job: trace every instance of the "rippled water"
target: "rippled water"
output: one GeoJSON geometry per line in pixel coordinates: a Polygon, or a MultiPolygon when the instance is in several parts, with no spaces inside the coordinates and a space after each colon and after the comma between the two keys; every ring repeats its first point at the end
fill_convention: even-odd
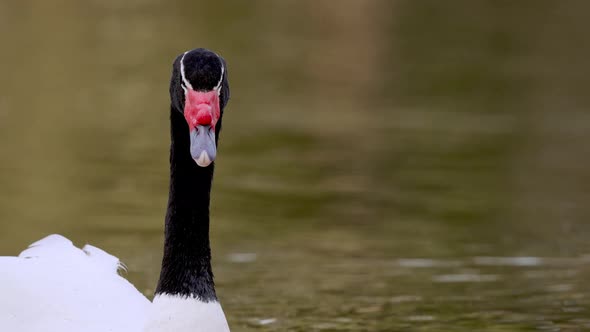
{"type": "Polygon", "coordinates": [[[218,51],[228,60],[233,98],[226,112],[213,194],[212,242],[218,291],[233,331],[590,331],[590,206],[590,140],[589,85],[587,2],[524,1],[520,2],[425,1],[234,1],[214,2],[141,0],[127,1],[5,1],[0,1],[0,74],[0,253],[16,254],[30,242],[56,231],[82,244],[88,241],[118,256],[129,266],[128,278],[149,297],[153,294],[161,256],[163,217],[167,196],[168,100],[167,87],[172,58],[189,47],[204,46],[218,51]]]}

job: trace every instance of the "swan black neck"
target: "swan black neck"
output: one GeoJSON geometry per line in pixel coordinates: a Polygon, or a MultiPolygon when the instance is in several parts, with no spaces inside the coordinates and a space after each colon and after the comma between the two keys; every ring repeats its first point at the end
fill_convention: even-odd
{"type": "Polygon", "coordinates": [[[223,111],[229,100],[229,87],[225,61],[216,54],[205,49],[196,49],[178,56],[174,62],[170,87],[171,105],[170,119],[171,123],[170,175],[169,198],[165,222],[165,235],[164,252],[160,277],[155,294],[167,294],[191,297],[207,302],[217,300],[216,296],[211,265],[211,254],[209,238],[209,216],[210,194],[214,169],[214,162],[206,167],[199,167],[190,153],[191,145],[188,125],[184,115],[185,94],[181,82],[186,79],[194,88],[207,91],[212,89],[220,80],[219,75],[221,71],[221,86],[219,100],[221,114],[215,127],[215,145],[217,146],[222,123],[223,111]],[[183,70],[184,78],[180,75],[183,70]]]}
{"type": "Polygon", "coordinates": [[[216,299],[211,262],[211,255],[209,237],[209,213],[210,193],[214,169],[214,163],[207,167],[199,167],[192,158],[189,152],[189,146],[188,127],[182,114],[172,107],[171,116],[170,184],[168,205],[165,222],[165,234],[164,253],[159,283],[156,290],[156,294],[161,293],[194,297],[206,302],[216,299]]]}

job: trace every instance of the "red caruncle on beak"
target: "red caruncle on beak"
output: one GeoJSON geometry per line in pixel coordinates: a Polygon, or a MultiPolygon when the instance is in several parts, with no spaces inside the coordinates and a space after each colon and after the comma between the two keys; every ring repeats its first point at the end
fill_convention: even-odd
{"type": "Polygon", "coordinates": [[[184,115],[191,131],[198,125],[210,126],[213,130],[220,116],[219,94],[217,90],[206,92],[195,91],[189,88],[185,95],[185,104],[184,115]]]}

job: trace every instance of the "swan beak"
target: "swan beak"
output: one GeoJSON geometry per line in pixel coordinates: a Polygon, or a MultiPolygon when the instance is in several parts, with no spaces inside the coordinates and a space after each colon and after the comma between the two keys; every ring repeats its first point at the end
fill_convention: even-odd
{"type": "Polygon", "coordinates": [[[215,130],[208,125],[198,125],[190,131],[190,150],[193,160],[201,167],[207,167],[215,160],[216,156],[215,134],[215,130]]]}

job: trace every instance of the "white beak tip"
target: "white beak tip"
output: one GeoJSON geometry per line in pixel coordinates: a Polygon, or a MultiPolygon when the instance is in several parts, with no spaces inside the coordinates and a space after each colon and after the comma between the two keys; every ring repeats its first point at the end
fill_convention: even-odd
{"type": "Polygon", "coordinates": [[[196,159],[195,160],[198,166],[202,167],[206,167],[210,165],[212,161],[206,151],[202,151],[198,158],[196,159]]]}

